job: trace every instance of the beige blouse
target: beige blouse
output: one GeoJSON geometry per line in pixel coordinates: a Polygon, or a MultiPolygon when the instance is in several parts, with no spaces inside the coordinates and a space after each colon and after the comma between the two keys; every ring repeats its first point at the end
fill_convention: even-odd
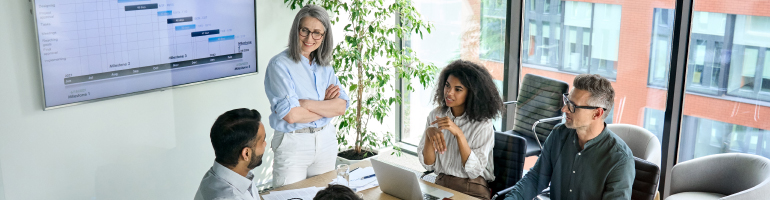
{"type": "Polygon", "coordinates": [[[486,181],[494,181],[492,153],[494,142],[494,131],[492,119],[479,122],[470,121],[465,114],[458,117],[454,117],[449,109],[437,108],[431,111],[427,119],[425,129],[431,126],[436,127],[436,125],[430,125],[438,116],[439,118],[447,116],[461,129],[472,152],[463,166],[462,160],[457,143],[457,138],[447,130],[442,130],[446,144],[447,151],[443,154],[436,153],[436,160],[433,165],[425,165],[423,151],[427,133],[424,133],[418,147],[418,158],[423,166],[428,170],[434,170],[436,174],[442,173],[462,178],[475,178],[482,176],[486,181]]]}

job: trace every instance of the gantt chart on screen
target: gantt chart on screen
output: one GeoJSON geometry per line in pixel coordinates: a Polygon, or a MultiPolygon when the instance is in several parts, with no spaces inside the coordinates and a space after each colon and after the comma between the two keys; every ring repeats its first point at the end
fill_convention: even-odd
{"type": "Polygon", "coordinates": [[[256,59],[255,6],[252,0],[48,0],[36,0],[34,4],[39,45],[46,107],[54,106],[208,80],[256,72],[256,59]]]}

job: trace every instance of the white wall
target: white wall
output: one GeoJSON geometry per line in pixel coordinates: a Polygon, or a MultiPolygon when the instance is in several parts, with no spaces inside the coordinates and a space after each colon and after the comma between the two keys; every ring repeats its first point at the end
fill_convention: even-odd
{"type": "MultiPolygon", "coordinates": [[[[258,109],[263,115],[263,122],[268,125],[269,105],[264,94],[263,82],[265,66],[270,58],[285,48],[291,23],[296,11],[291,11],[279,0],[258,0],[257,6],[259,67],[258,75],[151,93],[47,111],[43,111],[40,78],[31,5],[28,0],[0,0],[0,200],[57,199],[192,199],[202,176],[213,163],[214,156],[208,136],[210,126],[218,115],[230,109],[243,107],[258,109]]],[[[272,152],[268,150],[262,166],[254,170],[260,180],[266,180],[271,172],[272,152]]],[[[270,140],[273,131],[269,126],[266,131],[270,140]]]]}

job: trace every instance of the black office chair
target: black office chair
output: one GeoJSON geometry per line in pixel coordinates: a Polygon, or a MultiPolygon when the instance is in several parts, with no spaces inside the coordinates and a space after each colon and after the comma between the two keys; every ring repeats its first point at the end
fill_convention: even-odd
{"type": "Polygon", "coordinates": [[[526,141],[523,137],[503,132],[495,132],[495,142],[493,150],[494,170],[495,180],[489,184],[491,190],[493,195],[491,199],[493,200],[498,197],[504,197],[522,177],[523,175],[525,156],[527,145],[526,141]]]}
{"type": "Polygon", "coordinates": [[[505,105],[516,104],[516,113],[513,130],[505,131],[505,133],[521,136],[526,139],[527,147],[525,157],[539,155],[542,147],[542,144],[550,133],[554,126],[560,122],[563,114],[561,110],[563,103],[562,93],[563,94],[568,92],[569,86],[566,82],[537,75],[531,74],[526,74],[521,85],[517,101],[504,102],[505,105]]]}
{"type": "Polygon", "coordinates": [[[632,187],[632,191],[631,200],[652,200],[655,198],[659,180],[660,172],[660,168],[655,164],[646,160],[634,156],[636,173],[634,181],[632,187]]]}

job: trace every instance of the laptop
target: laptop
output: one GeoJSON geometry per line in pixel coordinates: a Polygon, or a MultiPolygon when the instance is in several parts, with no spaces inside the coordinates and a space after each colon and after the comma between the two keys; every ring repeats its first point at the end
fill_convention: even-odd
{"type": "Polygon", "coordinates": [[[430,200],[448,198],[453,196],[452,193],[429,186],[419,181],[415,173],[405,169],[385,163],[375,159],[370,159],[380,188],[384,193],[402,199],[414,200],[415,199],[421,199],[430,200]]]}

